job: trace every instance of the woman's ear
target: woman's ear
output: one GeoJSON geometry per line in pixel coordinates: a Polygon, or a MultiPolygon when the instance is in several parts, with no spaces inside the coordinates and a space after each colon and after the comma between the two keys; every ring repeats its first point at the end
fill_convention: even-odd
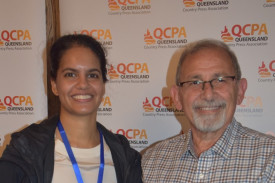
{"type": "Polygon", "coordinates": [[[54,95],[58,96],[58,92],[56,84],[56,81],[52,79],[51,80],[51,88],[54,95]]]}

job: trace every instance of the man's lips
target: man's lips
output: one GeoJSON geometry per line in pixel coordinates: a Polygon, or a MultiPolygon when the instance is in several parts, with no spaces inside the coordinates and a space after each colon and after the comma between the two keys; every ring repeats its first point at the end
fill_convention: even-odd
{"type": "Polygon", "coordinates": [[[214,103],[211,103],[207,105],[208,104],[200,104],[194,105],[193,109],[199,112],[213,112],[218,111],[225,108],[226,106],[227,105],[223,102],[218,102],[214,103]]]}
{"type": "Polygon", "coordinates": [[[196,110],[208,111],[217,110],[223,107],[219,106],[212,106],[210,107],[195,107],[196,110]]]}

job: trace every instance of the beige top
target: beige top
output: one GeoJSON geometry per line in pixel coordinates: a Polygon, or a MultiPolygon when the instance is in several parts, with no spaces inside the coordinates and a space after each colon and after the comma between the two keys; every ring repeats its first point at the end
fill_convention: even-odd
{"type": "MultiPolygon", "coordinates": [[[[75,148],[71,147],[79,167],[82,177],[84,183],[90,183],[97,182],[100,162],[100,145],[96,146],[97,147],[87,149],[75,148]]],[[[77,183],[77,181],[72,164],[69,157],[67,152],[65,146],[61,140],[55,139],[55,154],[54,171],[53,176],[52,183],[59,183],[63,182],[70,183],[77,183]]],[[[104,139],[104,158],[105,162],[103,178],[103,183],[116,183],[116,174],[110,150],[104,139]]]]}

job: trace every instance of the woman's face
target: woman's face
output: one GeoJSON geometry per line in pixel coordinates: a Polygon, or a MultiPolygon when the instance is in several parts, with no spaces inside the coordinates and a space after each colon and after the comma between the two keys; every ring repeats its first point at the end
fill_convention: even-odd
{"type": "Polygon", "coordinates": [[[57,76],[55,81],[51,80],[52,90],[55,95],[59,97],[61,105],[61,113],[67,113],[71,115],[95,115],[105,93],[105,85],[103,81],[102,74],[100,67],[100,62],[98,58],[90,49],[85,47],[77,46],[78,47],[73,47],[66,51],[61,58],[59,68],[57,72],[57,76]]]}

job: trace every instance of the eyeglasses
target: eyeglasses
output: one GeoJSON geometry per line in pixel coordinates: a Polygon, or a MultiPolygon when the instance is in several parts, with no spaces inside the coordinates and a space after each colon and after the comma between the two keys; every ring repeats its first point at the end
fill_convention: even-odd
{"type": "Polygon", "coordinates": [[[229,84],[230,82],[235,80],[237,78],[234,76],[222,76],[224,77],[220,77],[207,81],[203,81],[199,80],[189,81],[181,82],[177,83],[177,86],[181,87],[185,87],[192,90],[196,90],[200,89],[204,90],[205,83],[209,83],[212,89],[219,89],[223,88],[229,84]]]}

